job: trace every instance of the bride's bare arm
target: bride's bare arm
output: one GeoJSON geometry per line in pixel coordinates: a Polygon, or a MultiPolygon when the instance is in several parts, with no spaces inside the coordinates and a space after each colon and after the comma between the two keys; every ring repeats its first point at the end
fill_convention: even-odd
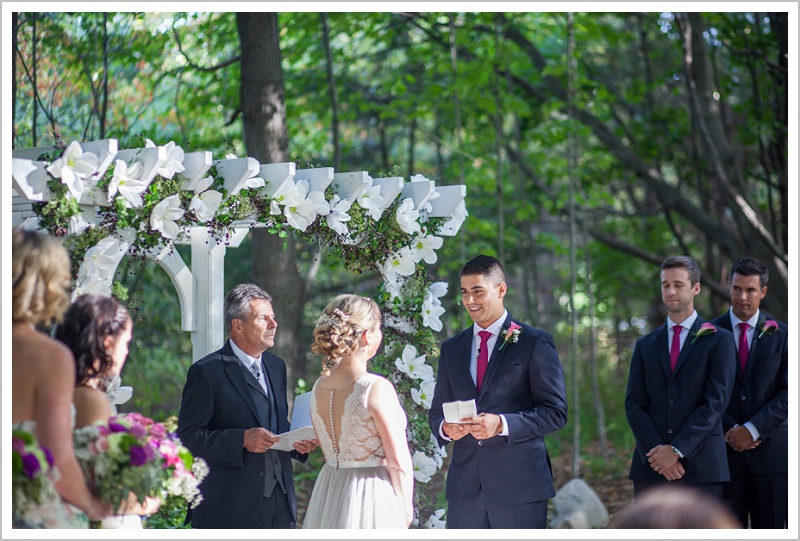
{"type": "Polygon", "coordinates": [[[406,435],[406,426],[407,422],[405,413],[399,402],[395,389],[389,381],[380,378],[374,382],[370,390],[367,401],[367,407],[375,422],[386,456],[387,466],[394,489],[400,500],[404,503],[406,511],[406,524],[409,525],[413,519],[413,465],[406,435]]]}

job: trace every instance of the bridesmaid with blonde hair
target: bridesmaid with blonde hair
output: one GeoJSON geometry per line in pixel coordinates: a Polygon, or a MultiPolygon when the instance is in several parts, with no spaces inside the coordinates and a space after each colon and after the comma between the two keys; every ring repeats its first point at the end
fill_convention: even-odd
{"type": "Polygon", "coordinates": [[[61,477],[55,486],[63,500],[77,507],[91,520],[100,520],[112,512],[111,506],[101,502],[92,495],[86,483],[74,453],[72,433],[72,406],[75,377],[75,367],[73,357],[68,348],[37,329],[36,324],[46,325],[60,321],[69,304],[69,291],[71,280],[69,255],[57,239],[39,233],[17,228],[12,233],[12,422],[15,427],[32,433],[40,443],[51,452],[61,477]]]}
{"type": "Polygon", "coordinates": [[[373,300],[356,295],[339,295],[327,305],[315,328],[311,352],[323,357],[322,375],[314,385],[310,403],[312,423],[321,445],[326,462],[317,478],[303,523],[303,528],[407,528],[413,519],[413,466],[406,436],[407,419],[392,382],[367,370],[367,364],[377,351],[382,339],[380,309],[373,300]]]}

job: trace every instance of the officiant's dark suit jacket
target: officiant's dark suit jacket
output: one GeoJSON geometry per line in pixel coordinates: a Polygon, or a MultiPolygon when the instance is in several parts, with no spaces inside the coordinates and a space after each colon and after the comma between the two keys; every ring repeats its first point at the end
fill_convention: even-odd
{"type": "Polygon", "coordinates": [[[650,484],[675,483],[691,485],[726,482],[729,478],[722,420],[733,389],[735,369],[735,347],[732,333],[718,327],[715,333],[694,338],[704,319],[698,315],[685,341],[673,372],[670,366],[667,325],[665,324],[637,341],[631,361],[625,404],[626,412],[636,443],[629,478],[643,487],[650,484]],[[683,452],[685,475],[680,481],[668,481],[650,467],[646,453],[659,444],[668,444],[683,452]]]}
{"type": "Polygon", "coordinates": [[[507,330],[513,320],[522,327],[517,343],[510,343],[499,350],[503,340],[502,334],[497,338],[479,394],[470,374],[470,359],[472,355],[473,326],[442,343],[436,386],[429,415],[431,430],[443,447],[448,441],[440,438],[440,425],[444,419],[442,404],[450,401],[476,399],[478,413],[503,414],[507,419],[509,434],[478,441],[470,434],[454,442],[446,485],[446,498],[450,501],[468,503],[476,500],[480,488],[490,502],[499,505],[510,505],[547,500],[555,495],[549,458],[543,436],[563,428],[567,420],[567,405],[563,371],[551,335],[515,320],[509,315],[501,327],[507,330]]]}
{"type": "Polygon", "coordinates": [[[238,360],[228,340],[223,347],[193,364],[188,372],[178,419],[178,435],[190,451],[208,462],[210,473],[200,486],[203,502],[186,516],[194,528],[263,528],[262,500],[266,497],[287,499],[296,523],[296,506],[291,457],[304,461],[308,457],[295,452],[269,451],[265,453],[252,453],[243,448],[244,430],[261,426],[278,435],[289,430],[285,364],[282,359],[265,351],[262,355],[262,369],[270,383],[271,403],[259,383],[238,360]]]}
{"type": "MultiPolygon", "coordinates": [[[[762,441],[758,447],[749,451],[737,452],[727,445],[727,454],[732,480],[745,474],[745,469],[758,476],[769,476],[788,473],[788,326],[776,321],[780,330],[758,337],[767,319],[762,311],[758,320],[744,373],[742,373],[737,356],[734,356],[736,372],[732,396],[723,419],[723,430],[727,431],[735,425],[743,425],[749,421],[757,428],[762,441]]],[[[733,329],[729,311],[711,322],[728,330],[733,329]]],[[[773,499],[753,497],[753,502],[756,507],[761,503],[770,507],[776,503],[773,499]]],[[[763,517],[772,517],[774,509],[752,510],[763,517]]],[[[783,524],[766,526],[782,528],[783,524]]]]}

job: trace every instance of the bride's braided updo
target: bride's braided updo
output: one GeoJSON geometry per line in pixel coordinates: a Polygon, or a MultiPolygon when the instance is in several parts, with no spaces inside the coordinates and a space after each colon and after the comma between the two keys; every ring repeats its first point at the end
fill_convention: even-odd
{"type": "Polygon", "coordinates": [[[374,329],[381,317],[380,310],[377,304],[371,299],[351,294],[344,294],[336,297],[327,305],[318,321],[313,333],[314,342],[311,346],[311,353],[323,356],[322,367],[322,375],[328,375],[330,371],[341,363],[342,359],[355,353],[359,348],[359,339],[365,330],[374,329]]]}

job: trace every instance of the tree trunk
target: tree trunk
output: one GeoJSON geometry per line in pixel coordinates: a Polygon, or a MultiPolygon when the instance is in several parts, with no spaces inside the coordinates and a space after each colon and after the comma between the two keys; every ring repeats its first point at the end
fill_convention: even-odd
{"type": "MultiPolygon", "coordinates": [[[[263,163],[279,163],[288,161],[288,141],[284,90],[279,43],[279,31],[276,13],[237,13],[237,22],[241,45],[241,103],[244,141],[248,154],[263,163]]],[[[265,228],[255,228],[252,234],[252,255],[253,281],[273,296],[273,306],[279,327],[273,352],[286,360],[291,390],[295,387],[292,377],[295,366],[303,362],[303,356],[294,351],[305,298],[305,283],[298,271],[292,233],[285,239],[269,234],[265,228]]]]}
{"type": "Polygon", "coordinates": [[[334,154],[333,166],[335,171],[341,171],[341,160],[339,138],[338,97],[333,69],[333,62],[330,44],[329,27],[329,21],[326,13],[320,13],[323,35],[323,44],[325,52],[326,62],[326,69],[331,105],[331,126],[333,150],[334,154]]]}

